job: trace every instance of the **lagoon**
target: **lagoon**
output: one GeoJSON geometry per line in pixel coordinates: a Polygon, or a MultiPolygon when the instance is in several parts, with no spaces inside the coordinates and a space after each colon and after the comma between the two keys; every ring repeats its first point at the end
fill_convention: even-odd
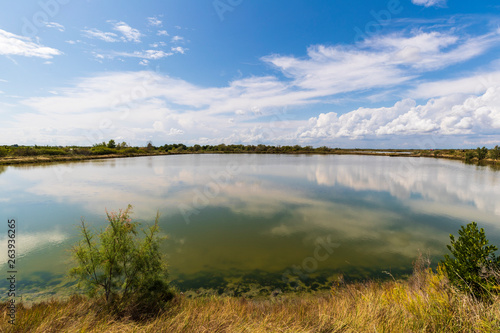
{"type": "MultiPolygon", "coordinates": [[[[181,290],[213,290],[232,293],[246,292],[253,287],[286,290],[326,288],[342,276],[346,280],[399,277],[411,272],[412,263],[420,252],[429,255],[435,265],[446,252],[450,233],[456,234],[461,225],[474,221],[484,228],[491,243],[500,245],[500,173],[492,168],[465,164],[458,161],[424,158],[347,155],[293,155],[199,154],[109,159],[72,163],[0,167],[0,219],[5,220],[0,229],[0,262],[3,272],[7,272],[7,220],[15,218],[17,222],[18,289],[26,300],[68,293],[75,285],[64,276],[70,264],[68,251],[78,239],[78,226],[82,218],[95,228],[104,226],[106,212],[133,206],[134,217],[146,225],[153,222],[157,212],[161,213],[160,226],[167,239],[161,247],[167,258],[172,282],[181,290]]],[[[4,298],[7,284],[0,286],[4,298]]]]}

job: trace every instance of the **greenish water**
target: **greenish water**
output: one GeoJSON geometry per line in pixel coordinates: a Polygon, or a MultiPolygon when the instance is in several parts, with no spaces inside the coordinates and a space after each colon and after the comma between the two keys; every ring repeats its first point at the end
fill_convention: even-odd
{"type": "MultiPolygon", "coordinates": [[[[173,282],[182,290],[199,288],[243,292],[252,286],[286,289],[326,287],[342,273],[345,279],[387,278],[387,272],[396,277],[410,273],[412,262],[420,252],[428,253],[436,263],[446,251],[450,233],[456,233],[460,226],[473,220],[484,227],[491,242],[500,245],[500,173],[491,168],[464,164],[460,162],[434,159],[373,156],[263,155],[177,155],[103,160],[64,164],[3,167],[0,171],[0,219],[5,220],[0,229],[0,262],[5,276],[7,269],[7,219],[15,218],[17,222],[17,252],[18,290],[25,299],[70,293],[73,283],[64,277],[69,265],[68,249],[77,241],[77,227],[82,217],[96,228],[105,224],[105,210],[117,210],[130,204],[134,205],[134,217],[146,224],[153,222],[157,211],[161,213],[160,227],[169,238],[161,249],[166,253],[173,282]]],[[[0,285],[4,299],[7,281],[0,285]]]]}

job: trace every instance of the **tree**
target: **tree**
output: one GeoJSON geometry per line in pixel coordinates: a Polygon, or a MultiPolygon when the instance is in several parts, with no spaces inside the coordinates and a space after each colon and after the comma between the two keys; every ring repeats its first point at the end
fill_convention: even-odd
{"type": "Polygon", "coordinates": [[[113,139],[109,140],[109,141],[107,145],[107,147],[112,149],[116,148],[116,144],[114,140],[113,139]]]}
{"type": "Polygon", "coordinates": [[[82,238],[79,243],[71,250],[77,265],[71,269],[70,275],[79,278],[79,285],[84,286],[90,297],[104,297],[106,303],[116,310],[121,311],[128,310],[138,315],[155,312],[174,296],[167,281],[167,269],[159,249],[160,238],[158,236],[159,228],[158,223],[159,215],[157,215],[154,225],[143,231],[144,235],[142,239],[138,237],[139,222],[132,222],[129,215],[133,206],[129,206],[124,211],[106,213],[109,225],[98,233],[91,231],[82,219],[80,230],[82,238]]]}
{"type": "Polygon", "coordinates": [[[494,148],[489,151],[490,153],[491,158],[496,160],[500,158],[500,148],[497,144],[494,148]]]}
{"type": "Polygon", "coordinates": [[[477,223],[473,222],[463,227],[458,231],[459,237],[456,241],[454,236],[450,234],[451,245],[446,245],[453,257],[453,258],[446,254],[442,262],[449,280],[459,290],[470,294],[482,299],[488,298],[494,293],[498,292],[498,274],[500,266],[500,262],[494,253],[498,248],[493,245],[488,245],[489,241],[486,238],[484,228],[478,229],[477,223]]]}
{"type": "Polygon", "coordinates": [[[483,146],[482,148],[477,147],[476,152],[477,156],[479,161],[485,159],[488,153],[488,149],[487,148],[483,146]]]}

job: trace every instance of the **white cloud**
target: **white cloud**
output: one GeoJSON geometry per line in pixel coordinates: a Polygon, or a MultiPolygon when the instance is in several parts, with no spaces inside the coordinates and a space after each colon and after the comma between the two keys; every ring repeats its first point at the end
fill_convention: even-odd
{"type": "Polygon", "coordinates": [[[175,52],[179,53],[184,54],[187,49],[179,46],[177,47],[173,47],[170,49],[174,52],[175,52]]]}
{"type": "Polygon", "coordinates": [[[162,21],[157,18],[158,17],[148,17],[147,20],[148,20],[148,24],[151,26],[160,26],[162,25],[162,21]]]}
{"type": "Polygon", "coordinates": [[[86,30],[83,30],[83,31],[87,37],[100,39],[107,42],[118,42],[119,40],[117,34],[110,32],[103,32],[97,29],[90,29],[86,30]]]}
{"type": "Polygon", "coordinates": [[[4,30],[0,30],[0,55],[15,55],[29,57],[37,57],[47,59],[53,58],[53,56],[63,54],[59,50],[52,48],[43,46],[37,43],[32,42],[30,38],[25,37],[13,34],[4,30]]]}
{"type": "Polygon", "coordinates": [[[442,7],[446,6],[446,0],[412,0],[412,4],[428,7],[434,6],[438,7],[442,7]]]}
{"type": "Polygon", "coordinates": [[[107,42],[116,42],[120,41],[127,42],[133,41],[134,42],[140,42],[140,38],[143,36],[138,30],[131,27],[126,23],[121,21],[117,22],[113,21],[108,21],[108,23],[111,23],[113,27],[113,30],[118,31],[123,36],[119,37],[116,33],[110,32],[104,32],[94,28],[90,29],[83,30],[86,36],[90,38],[95,38],[103,40],[107,42]]]}
{"type": "Polygon", "coordinates": [[[408,94],[414,98],[427,98],[457,94],[477,94],[484,93],[489,87],[498,86],[500,85],[500,71],[492,71],[479,73],[466,77],[455,79],[442,80],[424,83],[422,83],[416,88],[410,91],[408,94]]]}
{"type": "Polygon", "coordinates": [[[169,36],[168,32],[165,30],[159,30],[157,33],[158,36],[169,36]]]}
{"type": "Polygon", "coordinates": [[[495,32],[473,37],[462,38],[448,33],[434,32],[425,33],[421,32],[410,37],[397,35],[397,34],[386,36],[378,37],[365,41],[365,45],[373,48],[377,50],[388,50],[392,53],[390,61],[398,65],[403,65],[410,66],[418,70],[433,70],[445,67],[468,60],[481,54],[493,46],[498,44],[500,40],[500,34],[495,32]]]}
{"type": "Polygon", "coordinates": [[[169,135],[180,135],[184,134],[184,131],[180,130],[181,129],[171,128],[168,134],[169,135]]]}
{"type": "Polygon", "coordinates": [[[183,41],[184,39],[183,37],[179,36],[175,35],[177,36],[172,37],[172,40],[170,41],[174,42],[183,41]]]}
{"type": "Polygon", "coordinates": [[[123,52],[121,53],[116,53],[117,56],[131,57],[147,59],[151,60],[155,60],[167,57],[173,55],[173,53],[171,52],[167,52],[159,50],[146,50],[144,51],[137,51],[130,53],[123,52]]]}
{"type": "Polygon", "coordinates": [[[153,124],[153,129],[156,131],[160,132],[164,131],[164,126],[162,122],[160,121],[155,121],[153,124]]]}
{"type": "Polygon", "coordinates": [[[164,42],[158,42],[150,44],[150,47],[152,47],[156,48],[162,46],[166,46],[166,43],[164,42]]]}
{"type": "Polygon", "coordinates": [[[131,27],[126,23],[122,21],[118,22],[114,22],[110,21],[113,25],[113,29],[120,32],[123,35],[122,40],[127,41],[140,42],[141,35],[142,37],[143,35],[138,30],[131,27]]]}
{"type": "MultiPolygon", "coordinates": [[[[225,86],[205,87],[149,71],[105,73],[82,79],[75,86],[60,90],[59,96],[30,98],[23,102],[35,112],[16,116],[20,124],[19,128],[37,128],[43,124],[47,127],[57,119],[66,126],[63,131],[80,133],[100,127],[102,119],[114,119],[109,137],[149,138],[153,136],[168,139],[169,129],[181,129],[186,140],[210,143],[231,142],[279,142],[322,143],[337,139],[391,138],[399,136],[435,134],[444,135],[494,135],[499,132],[498,100],[493,97],[499,92],[498,74],[482,83],[481,89],[471,89],[471,83],[483,73],[446,81],[417,83],[424,73],[469,59],[498,44],[498,36],[493,33],[480,36],[458,37],[450,33],[438,33],[415,31],[409,35],[397,34],[378,36],[354,46],[327,46],[321,45],[310,47],[306,57],[271,55],[261,59],[277,68],[285,77],[268,75],[242,78],[231,81],[225,86]],[[389,91],[393,91],[389,107],[362,108],[343,114],[339,112],[325,112],[308,120],[297,111],[311,112],[305,106],[332,105],[343,97],[342,93],[353,92],[366,102],[370,96],[389,91]],[[270,130],[269,119],[279,111],[289,107],[293,109],[297,119],[291,120],[279,115],[270,130]],[[477,44],[483,45],[479,51],[461,54],[456,50],[468,49],[477,44]],[[424,102],[415,102],[416,98],[426,98],[424,102]],[[401,101],[394,103],[396,95],[401,101]],[[160,122],[165,130],[160,131],[160,122]]],[[[100,58],[130,57],[137,58],[141,65],[179,53],[184,53],[187,49],[173,46],[168,52],[156,49],[127,52],[115,52],[100,58]]]]}
{"type": "Polygon", "coordinates": [[[66,31],[65,30],[65,27],[62,25],[58,23],[54,22],[47,22],[46,21],[45,26],[51,28],[55,28],[62,32],[66,31]]]}
{"type": "Polygon", "coordinates": [[[289,56],[273,55],[261,58],[266,62],[274,66],[290,79],[293,85],[303,90],[314,91],[320,96],[330,95],[367,89],[395,86],[415,78],[425,72],[439,69],[471,59],[485,52],[500,42],[500,35],[496,33],[490,33],[476,37],[460,38],[451,34],[433,32],[429,33],[418,31],[408,36],[401,34],[394,34],[382,36],[376,36],[356,46],[331,46],[317,45],[309,48],[306,59],[289,56]]]}
{"type": "Polygon", "coordinates": [[[421,135],[431,133],[438,135],[460,135],[497,133],[500,129],[500,86],[490,87],[482,96],[463,97],[459,95],[453,95],[430,100],[424,105],[416,105],[415,101],[411,99],[401,100],[391,107],[375,108],[361,108],[339,116],[333,112],[321,114],[317,117],[312,117],[306,127],[299,129],[297,136],[303,138],[333,138],[346,137],[352,139],[363,137],[371,137],[387,135],[421,135]]]}

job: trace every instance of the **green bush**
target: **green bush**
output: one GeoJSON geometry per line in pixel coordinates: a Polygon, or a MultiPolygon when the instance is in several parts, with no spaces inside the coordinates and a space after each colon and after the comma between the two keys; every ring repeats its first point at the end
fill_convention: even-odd
{"type": "Polygon", "coordinates": [[[131,154],[136,153],[140,150],[138,148],[134,147],[128,147],[126,148],[120,149],[118,152],[121,154],[131,154]]]}
{"type": "Polygon", "coordinates": [[[50,156],[57,155],[66,155],[69,153],[63,149],[59,148],[44,148],[42,149],[38,149],[38,153],[44,155],[52,155],[50,156]]]}
{"type": "Polygon", "coordinates": [[[496,160],[500,158],[500,148],[497,144],[494,148],[489,151],[490,155],[491,158],[496,160]]]}
{"type": "Polygon", "coordinates": [[[77,155],[84,155],[86,156],[91,154],[91,150],[88,148],[82,147],[78,147],[80,148],[74,148],[73,152],[77,155]]]}
{"type": "Polygon", "coordinates": [[[468,149],[465,153],[465,162],[471,162],[474,157],[475,157],[475,153],[473,151],[469,150],[468,149]]]}
{"type": "Polygon", "coordinates": [[[456,240],[454,236],[450,234],[451,245],[446,245],[453,257],[453,258],[446,254],[442,262],[449,280],[458,289],[463,292],[468,293],[480,299],[487,299],[498,292],[499,288],[498,282],[498,276],[500,265],[500,258],[496,257],[494,253],[498,248],[493,245],[488,245],[489,241],[486,238],[484,228],[478,229],[476,222],[472,222],[466,226],[462,226],[458,232],[460,237],[456,240]]]}
{"type": "Polygon", "coordinates": [[[161,239],[159,235],[158,214],[154,224],[146,230],[143,237],[138,237],[138,222],[132,222],[129,216],[132,208],[129,204],[127,209],[123,211],[107,213],[109,225],[98,233],[91,232],[82,219],[81,230],[82,240],[73,248],[72,253],[77,265],[70,270],[70,275],[78,278],[80,286],[84,286],[89,296],[98,298],[103,296],[108,306],[116,312],[141,317],[149,314],[153,314],[163,307],[174,296],[168,282],[166,265],[159,249],[159,243],[161,239]]]}
{"type": "Polygon", "coordinates": [[[0,157],[4,157],[8,155],[9,154],[9,150],[8,149],[4,147],[0,147],[0,157]]]}
{"type": "Polygon", "coordinates": [[[479,148],[479,146],[476,150],[476,154],[478,158],[478,160],[482,160],[486,158],[488,153],[488,149],[485,147],[479,148]]]}
{"type": "Polygon", "coordinates": [[[102,155],[115,154],[117,150],[109,148],[100,146],[96,146],[92,148],[91,149],[91,153],[94,155],[102,155]]]}

